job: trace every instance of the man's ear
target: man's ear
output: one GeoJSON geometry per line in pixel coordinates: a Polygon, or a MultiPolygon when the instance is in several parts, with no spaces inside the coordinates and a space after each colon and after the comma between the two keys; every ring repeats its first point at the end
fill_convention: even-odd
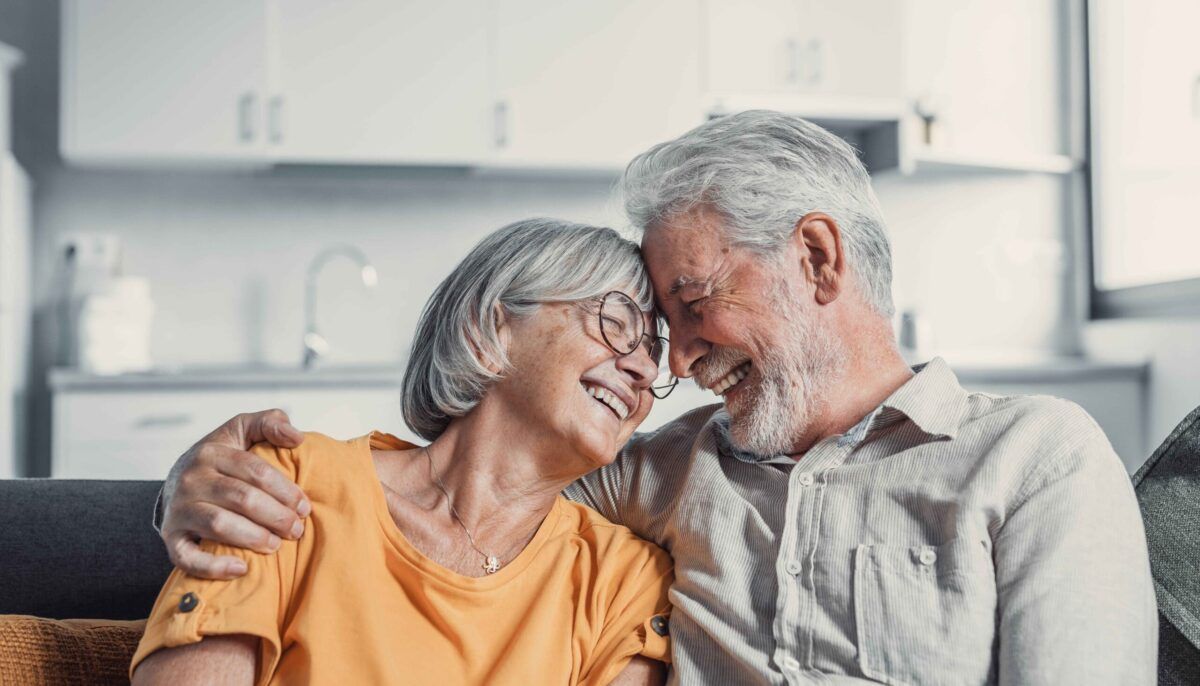
{"type": "Polygon", "coordinates": [[[828,304],[836,300],[840,293],[846,269],[845,257],[842,248],[840,229],[833,217],[821,212],[811,212],[800,218],[796,223],[793,234],[793,240],[797,249],[806,279],[814,286],[817,302],[822,305],[828,304]]]}

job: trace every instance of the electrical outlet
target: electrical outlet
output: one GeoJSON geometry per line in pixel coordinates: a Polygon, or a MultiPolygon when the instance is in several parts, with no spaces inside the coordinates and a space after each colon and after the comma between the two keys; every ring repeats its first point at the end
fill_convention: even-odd
{"type": "Polygon", "coordinates": [[[110,234],[85,232],[64,235],[59,242],[60,254],[77,267],[83,267],[113,271],[117,268],[120,257],[120,241],[117,236],[110,234]]]}

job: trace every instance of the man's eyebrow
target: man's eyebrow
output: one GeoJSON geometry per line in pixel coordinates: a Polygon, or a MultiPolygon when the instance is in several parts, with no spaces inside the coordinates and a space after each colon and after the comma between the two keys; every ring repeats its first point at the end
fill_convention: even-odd
{"type": "Polygon", "coordinates": [[[683,288],[698,281],[697,279],[689,276],[680,276],[673,282],[668,291],[668,295],[675,295],[683,288]]]}

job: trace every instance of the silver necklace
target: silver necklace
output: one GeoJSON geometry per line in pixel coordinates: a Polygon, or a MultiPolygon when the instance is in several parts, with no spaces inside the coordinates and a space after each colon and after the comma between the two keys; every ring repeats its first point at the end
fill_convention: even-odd
{"type": "Polygon", "coordinates": [[[485,553],[477,546],[470,531],[455,509],[452,498],[436,473],[430,452],[425,447],[423,450],[429,463],[431,480],[439,488],[446,498],[449,510],[455,520],[464,531],[473,549],[485,559],[481,566],[487,575],[494,574],[500,570],[501,564],[497,556],[485,553]]]}

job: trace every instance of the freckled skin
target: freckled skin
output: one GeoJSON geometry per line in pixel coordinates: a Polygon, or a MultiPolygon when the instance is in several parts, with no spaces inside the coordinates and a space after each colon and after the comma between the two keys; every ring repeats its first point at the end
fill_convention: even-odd
{"type": "Polygon", "coordinates": [[[547,446],[558,446],[564,471],[582,473],[610,463],[653,406],[653,397],[648,388],[657,374],[657,366],[641,351],[620,357],[603,342],[595,312],[575,304],[544,304],[531,316],[504,322],[502,334],[508,342],[510,369],[488,391],[486,402],[504,405],[506,413],[519,419],[524,430],[537,429],[536,441],[547,446]],[[580,383],[584,378],[607,381],[610,385],[619,384],[639,400],[623,422],[581,390],[580,383]],[[569,446],[575,454],[562,453],[569,446]]]}

